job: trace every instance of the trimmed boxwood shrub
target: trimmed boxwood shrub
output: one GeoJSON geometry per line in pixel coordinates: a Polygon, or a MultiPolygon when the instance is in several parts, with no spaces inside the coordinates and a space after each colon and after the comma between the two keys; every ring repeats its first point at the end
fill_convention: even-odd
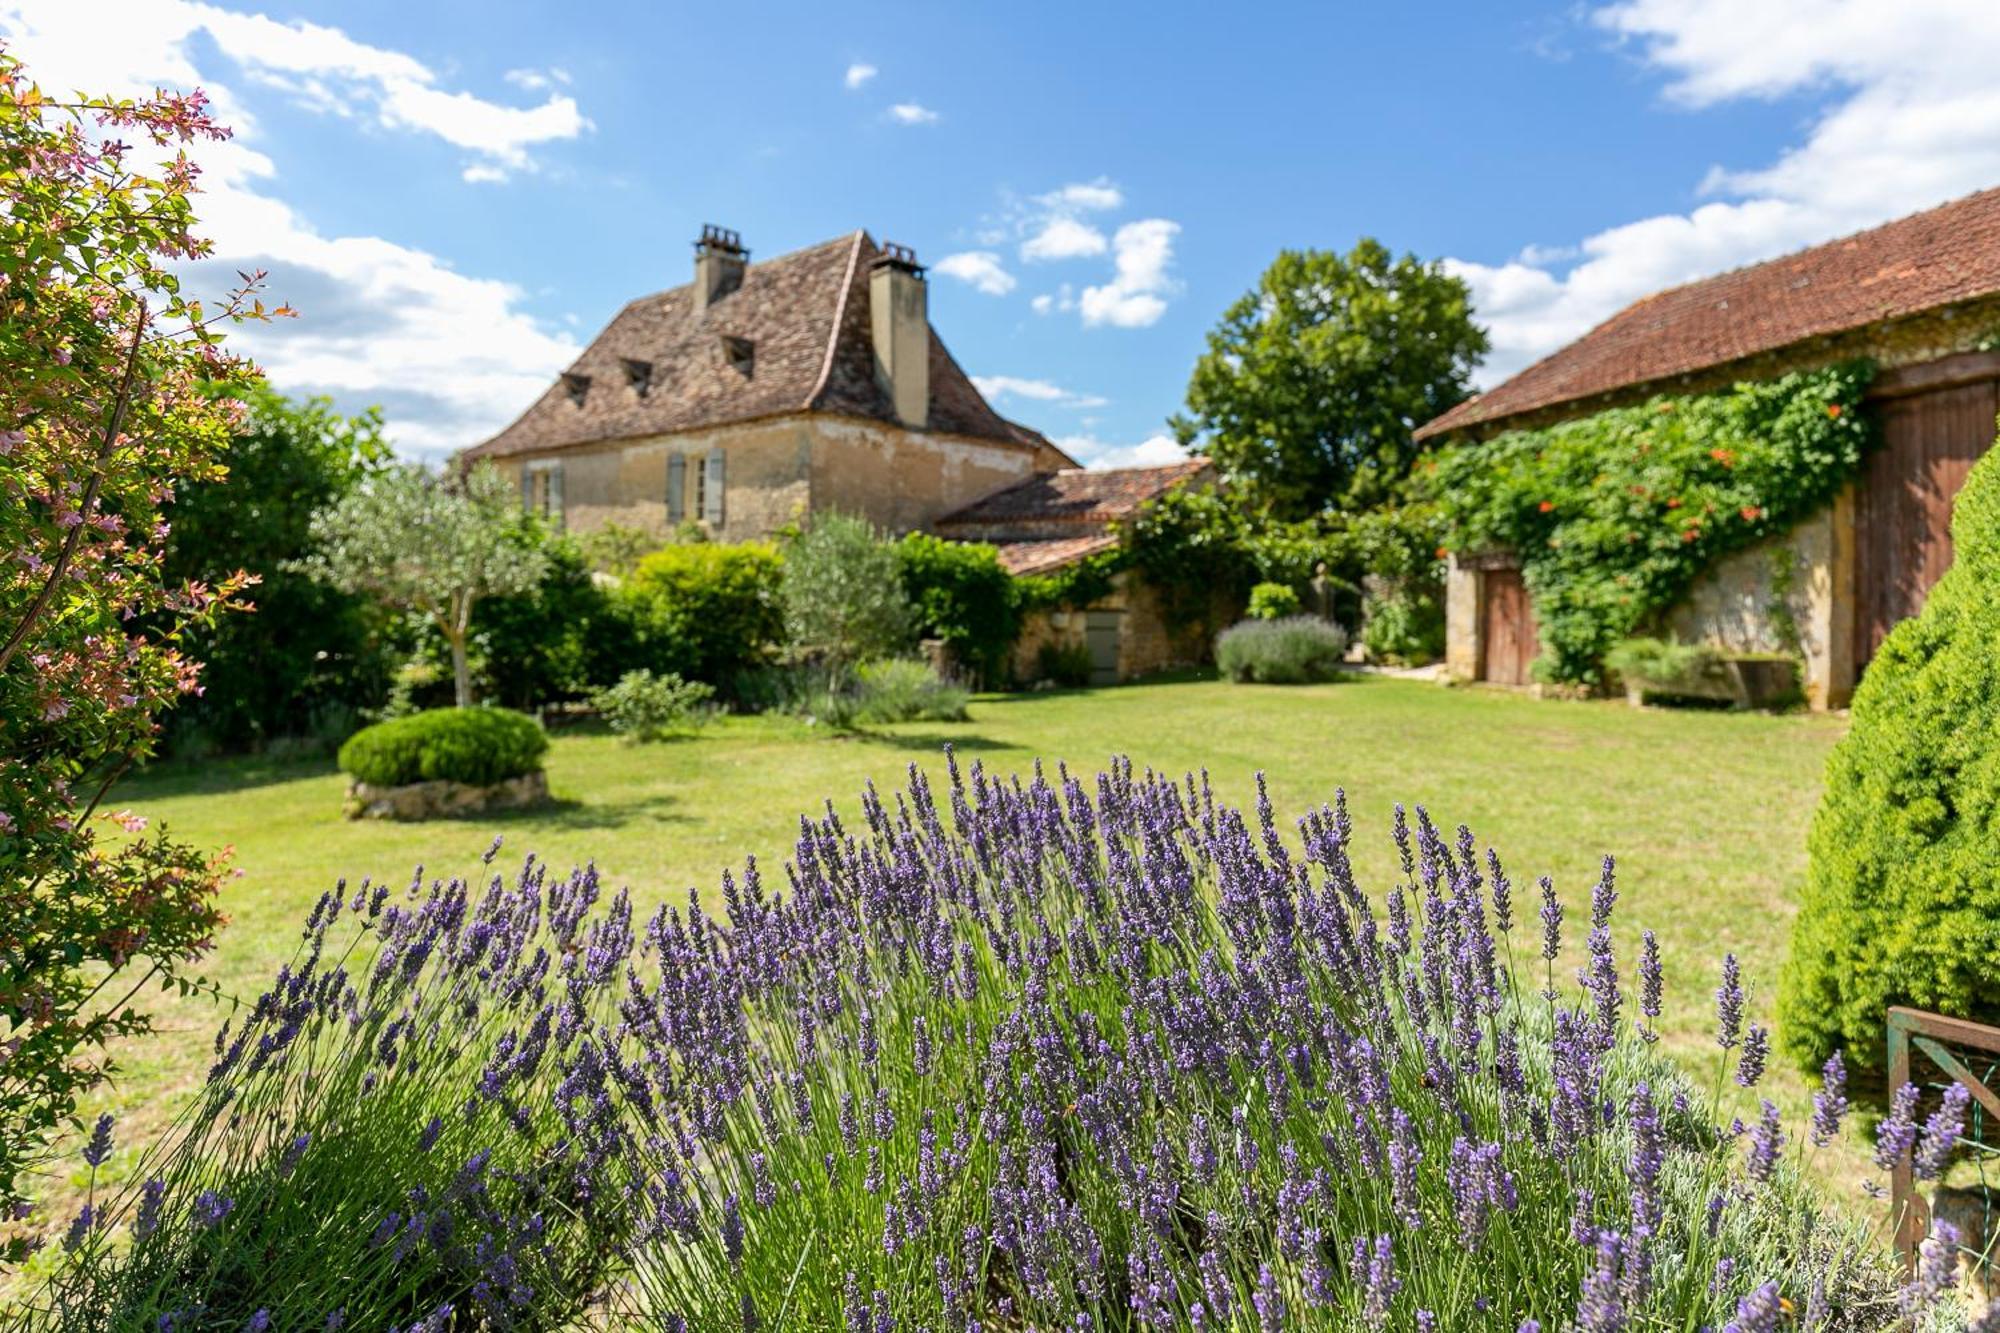
{"type": "Polygon", "coordinates": [[[645,556],[620,590],[637,640],[638,663],[658,673],[671,672],[718,686],[768,663],[784,639],[785,630],[780,590],[785,570],[778,549],[769,543],[718,544],[684,541],[645,556]]]}
{"type": "Polygon", "coordinates": [[[1803,1064],[1814,1065],[1840,1045],[1859,1068],[1880,1069],[1886,1008],[1904,1003],[1982,1021],[2000,1021],[2000,449],[1975,466],[1957,500],[1952,527],[1957,562],[1935,586],[1922,612],[1890,632],[1855,693],[1851,731],[1835,749],[1810,838],[1810,871],[1779,996],[1783,1043],[1803,1064]]]}
{"type": "Polygon", "coordinates": [[[363,783],[390,787],[443,779],[482,787],[539,770],[549,739],[537,719],[510,710],[483,707],[433,710],[387,721],[357,732],[340,748],[338,766],[363,783]]]}
{"type": "Polygon", "coordinates": [[[1314,616],[1293,616],[1278,620],[1243,620],[1217,637],[1216,660],[1219,668],[1232,682],[1294,684],[1318,682],[1337,678],[1349,640],[1347,634],[1337,626],[1314,616]]]}

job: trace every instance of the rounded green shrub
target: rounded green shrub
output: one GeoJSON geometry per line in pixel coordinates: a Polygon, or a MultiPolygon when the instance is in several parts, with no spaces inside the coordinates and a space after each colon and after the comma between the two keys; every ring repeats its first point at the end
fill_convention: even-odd
{"type": "Polygon", "coordinates": [[[358,780],[376,786],[397,786],[442,779],[483,787],[538,770],[549,742],[538,720],[511,710],[482,707],[439,709],[385,721],[356,733],[339,749],[338,766],[358,780]]]}
{"type": "Polygon", "coordinates": [[[638,661],[657,673],[670,672],[720,686],[740,673],[766,665],[784,639],[785,625],[780,591],[784,575],[783,561],[776,546],[760,542],[729,544],[684,541],[645,556],[619,590],[637,642],[638,661]]]}
{"type": "Polygon", "coordinates": [[[1957,500],[1952,528],[1957,557],[1919,615],[1897,626],[1884,641],[1854,696],[1851,729],[1830,757],[1826,785],[1810,836],[1808,877],[1780,992],[1781,1037],[1790,1054],[1811,1066],[1842,1045],[1855,1066],[1875,1070],[1882,1066],[1886,1009],[1900,1003],[1988,1022],[2000,1021],[2000,449],[1975,466],[1957,500]]]}
{"type": "Polygon", "coordinates": [[[1243,620],[1217,637],[1216,665],[1230,680],[1240,683],[1300,684],[1336,679],[1350,639],[1340,627],[1312,616],[1293,616],[1279,620],[1243,620]]]}
{"type": "Polygon", "coordinates": [[[1298,615],[1301,609],[1301,601],[1297,592],[1289,585],[1273,582],[1261,582],[1251,588],[1248,601],[1248,615],[1253,620],[1275,620],[1298,615]]]}

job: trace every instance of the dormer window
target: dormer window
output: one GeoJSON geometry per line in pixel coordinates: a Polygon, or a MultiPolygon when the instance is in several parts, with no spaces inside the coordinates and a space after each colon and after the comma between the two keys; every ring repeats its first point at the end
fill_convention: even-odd
{"type": "Polygon", "coordinates": [[[649,393],[654,365],[649,361],[625,358],[622,363],[627,382],[637,396],[643,398],[649,393]]]}
{"type": "Polygon", "coordinates": [[[580,407],[584,404],[591,382],[591,376],[566,371],[561,378],[571,402],[580,407]]]}
{"type": "Polygon", "coordinates": [[[725,356],[730,366],[746,377],[752,376],[754,368],[754,340],[736,335],[722,335],[722,343],[725,356]]]}

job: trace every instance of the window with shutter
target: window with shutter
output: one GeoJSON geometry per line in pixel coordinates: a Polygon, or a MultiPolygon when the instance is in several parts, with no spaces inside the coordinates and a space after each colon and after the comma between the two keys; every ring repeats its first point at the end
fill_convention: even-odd
{"type": "Polygon", "coordinates": [[[563,472],[560,464],[556,464],[548,471],[548,502],[544,513],[558,529],[566,527],[566,518],[563,493],[563,472]]]}
{"type": "Polygon", "coordinates": [[[667,491],[666,496],[668,524],[677,525],[686,519],[685,491],[686,487],[686,456],[679,453],[669,455],[667,466],[667,491]]]}
{"type": "Polygon", "coordinates": [[[703,519],[713,527],[720,528],[724,520],[723,492],[724,488],[724,454],[720,448],[713,448],[706,456],[703,519]]]}

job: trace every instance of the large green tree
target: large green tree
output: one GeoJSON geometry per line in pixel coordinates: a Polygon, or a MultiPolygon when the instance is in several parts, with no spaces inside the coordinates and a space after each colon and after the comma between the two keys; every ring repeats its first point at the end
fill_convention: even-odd
{"type": "Polygon", "coordinates": [[[1418,452],[1411,431],[1469,396],[1471,373],[1490,345],[1473,318],[1467,284],[1409,253],[1397,258],[1378,242],[1365,237],[1346,255],[1320,250],[1282,251],[1254,288],[1231,305],[1209,336],[1188,385],[1186,412],[1171,423],[1184,444],[1211,457],[1240,492],[1278,518],[1297,519],[1320,511],[1370,509],[1392,499],[1418,452]]]}
{"type": "Polygon", "coordinates": [[[260,385],[245,396],[251,411],[225,454],[227,476],[186,488],[174,505],[165,567],[170,580],[214,580],[242,568],[261,578],[254,614],[228,617],[194,640],[195,651],[206,664],[203,694],[180,707],[180,724],[227,748],[251,747],[270,737],[306,734],[352,709],[377,701],[387,687],[391,664],[374,606],[361,596],[338,590],[289,566],[310,551],[310,522],[313,512],[344,497],[390,462],[379,410],[343,417],[324,398],[296,402],[260,385]]]}

